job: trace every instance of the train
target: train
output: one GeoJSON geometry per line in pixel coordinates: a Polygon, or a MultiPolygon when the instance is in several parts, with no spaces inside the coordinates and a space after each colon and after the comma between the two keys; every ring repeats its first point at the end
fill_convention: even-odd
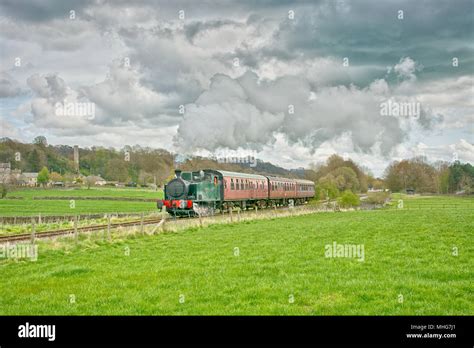
{"type": "Polygon", "coordinates": [[[308,180],[287,178],[210,169],[195,171],[187,171],[175,170],[175,177],[164,186],[164,200],[157,200],[157,209],[162,210],[164,206],[167,212],[174,216],[181,216],[212,215],[217,212],[221,212],[238,207],[244,210],[251,208],[265,208],[278,206],[297,205],[305,204],[310,199],[315,196],[315,183],[308,180]]]}

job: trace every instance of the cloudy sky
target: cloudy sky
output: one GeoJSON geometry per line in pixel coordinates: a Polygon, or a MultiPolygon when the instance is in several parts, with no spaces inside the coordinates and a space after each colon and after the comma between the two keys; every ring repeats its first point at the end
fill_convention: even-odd
{"type": "Polygon", "coordinates": [[[28,142],[38,135],[45,135],[51,144],[118,147],[135,144],[163,148],[183,154],[249,154],[288,168],[294,168],[322,161],[335,152],[354,159],[379,175],[390,161],[420,155],[432,160],[457,158],[474,163],[474,2],[461,0],[403,1],[356,0],[296,1],[275,0],[221,1],[123,1],[3,0],[0,4],[0,73],[1,135],[28,142]]]}

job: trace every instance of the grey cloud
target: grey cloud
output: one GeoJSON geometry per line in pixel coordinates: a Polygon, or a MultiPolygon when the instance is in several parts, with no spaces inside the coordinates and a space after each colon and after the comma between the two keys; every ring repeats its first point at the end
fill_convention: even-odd
{"type": "Polygon", "coordinates": [[[1,72],[0,75],[0,98],[4,98],[15,97],[21,94],[22,92],[18,82],[11,75],[6,72],[1,72]]]}
{"type": "Polygon", "coordinates": [[[236,26],[241,25],[235,21],[229,20],[210,20],[208,21],[195,21],[190,23],[185,26],[185,34],[187,38],[190,42],[193,42],[194,37],[201,32],[211,29],[217,29],[227,25],[236,26]]]}
{"type": "Polygon", "coordinates": [[[376,143],[380,143],[381,149],[386,154],[396,145],[402,142],[407,137],[395,118],[387,119],[380,115],[380,88],[371,88],[359,89],[353,86],[349,88],[343,86],[320,89],[314,93],[307,82],[303,79],[295,77],[282,78],[275,81],[259,82],[255,74],[248,73],[237,80],[224,75],[214,76],[210,88],[199,97],[196,102],[187,106],[185,115],[179,127],[176,142],[185,148],[196,147],[212,151],[222,147],[237,148],[241,146],[258,149],[274,140],[274,132],[284,133],[290,143],[302,143],[314,150],[324,141],[350,133],[355,147],[358,151],[369,152],[376,143]],[[294,108],[294,114],[289,111],[289,104],[294,108]],[[316,97],[310,98],[312,91],[316,97]],[[213,130],[207,126],[213,124],[213,130]]]}
{"type": "Polygon", "coordinates": [[[66,91],[67,87],[64,80],[56,74],[50,74],[44,75],[34,74],[27,79],[27,84],[35,93],[39,97],[53,100],[54,101],[60,101],[64,99],[66,95],[66,91]]]}
{"type": "Polygon", "coordinates": [[[0,3],[1,12],[4,16],[21,19],[25,21],[38,22],[48,21],[57,18],[69,18],[69,10],[74,10],[78,15],[86,7],[97,2],[90,0],[72,0],[68,1],[58,0],[3,0],[0,3]]]}

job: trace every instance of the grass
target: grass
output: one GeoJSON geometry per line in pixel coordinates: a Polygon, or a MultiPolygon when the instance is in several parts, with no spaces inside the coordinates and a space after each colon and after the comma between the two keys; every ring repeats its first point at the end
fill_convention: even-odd
{"type": "Polygon", "coordinates": [[[474,315],[472,284],[474,273],[473,248],[474,210],[438,209],[361,211],[317,214],[189,229],[181,232],[123,238],[111,243],[86,239],[76,245],[71,242],[59,247],[47,242],[40,244],[38,262],[5,260],[0,265],[0,271],[4,280],[0,285],[0,315],[132,315],[265,315],[474,315]],[[335,242],[342,244],[364,244],[365,262],[360,262],[355,258],[325,258],[325,245],[335,242]],[[75,297],[75,303],[70,303],[71,295],[75,297]],[[453,256],[454,246],[459,253],[453,256]]]}
{"type": "Polygon", "coordinates": [[[70,208],[70,200],[0,200],[0,216],[25,216],[42,214],[43,215],[66,215],[83,214],[104,213],[127,212],[131,213],[136,212],[156,210],[156,202],[115,201],[99,200],[75,200],[75,208],[70,208]]]}
{"type": "Polygon", "coordinates": [[[21,189],[9,192],[7,197],[21,197],[31,199],[34,197],[71,197],[69,196],[78,197],[111,197],[134,198],[142,198],[157,199],[163,197],[163,191],[161,190],[156,191],[148,189],[132,188],[111,188],[91,187],[90,189],[84,188],[58,188],[50,189],[34,188],[21,189]]]}
{"type": "Polygon", "coordinates": [[[42,214],[43,215],[65,215],[103,213],[152,211],[156,209],[156,202],[125,201],[128,198],[137,198],[158,199],[163,197],[163,192],[139,189],[104,188],[78,189],[24,189],[10,192],[7,197],[21,197],[24,199],[0,199],[0,216],[26,216],[42,214]],[[125,200],[96,200],[90,199],[87,200],[75,199],[75,208],[70,208],[70,201],[67,199],[32,199],[35,197],[89,197],[96,198],[100,197],[121,198],[125,200]]]}

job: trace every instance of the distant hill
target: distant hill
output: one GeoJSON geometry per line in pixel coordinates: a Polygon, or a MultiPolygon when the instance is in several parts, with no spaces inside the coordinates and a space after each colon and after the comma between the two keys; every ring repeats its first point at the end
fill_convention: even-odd
{"type": "MultiPolygon", "coordinates": [[[[109,181],[127,182],[132,181],[140,184],[155,183],[162,185],[173,176],[175,167],[184,170],[198,170],[208,168],[296,178],[303,178],[308,177],[308,172],[303,169],[297,170],[289,170],[264,161],[258,160],[251,163],[223,163],[224,161],[210,158],[196,157],[174,161],[178,156],[162,149],[156,149],[134,145],[118,149],[101,147],[79,148],[79,172],[84,175],[98,175],[109,181]]],[[[26,144],[7,138],[0,139],[0,163],[10,162],[12,169],[19,169],[24,172],[38,172],[45,166],[49,171],[58,173],[65,178],[78,174],[74,166],[73,157],[74,150],[72,145],[48,145],[45,137],[37,137],[32,144],[26,144]]]]}

